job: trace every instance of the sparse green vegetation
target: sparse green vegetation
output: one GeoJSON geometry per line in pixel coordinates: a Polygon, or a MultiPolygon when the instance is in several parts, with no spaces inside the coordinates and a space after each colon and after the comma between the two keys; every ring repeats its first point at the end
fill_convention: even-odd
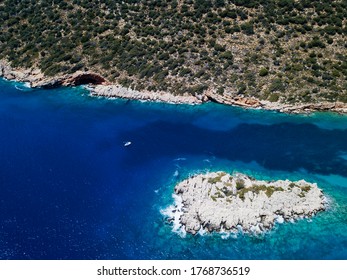
{"type": "Polygon", "coordinates": [[[230,185],[224,184],[227,185],[223,187],[221,191],[223,192],[225,196],[232,196],[233,194],[233,192],[231,188],[230,189],[231,185],[230,183],[230,185]]]}
{"type": "Polygon", "coordinates": [[[302,185],[301,189],[303,192],[307,192],[311,190],[311,186],[307,185],[303,186],[302,185]]]}
{"type": "Polygon", "coordinates": [[[268,69],[264,68],[262,68],[261,70],[260,68],[259,75],[262,77],[267,76],[269,72],[268,69]]]}
{"type": "Polygon", "coordinates": [[[236,182],[236,189],[239,190],[244,189],[245,188],[245,184],[244,180],[240,179],[239,178],[236,182]]]}
{"type": "Polygon", "coordinates": [[[252,192],[258,194],[261,192],[265,192],[265,194],[269,197],[271,197],[274,192],[279,191],[284,191],[284,189],[280,187],[269,186],[261,185],[252,185],[251,187],[243,188],[239,190],[238,189],[237,195],[238,195],[240,199],[244,200],[245,198],[245,194],[248,192],[252,192]]]}
{"type": "Polygon", "coordinates": [[[290,0],[231,0],[155,0],[125,1],[103,0],[90,1],[84,0],[31,0],[19,1],[5,0],[0,2],[0,58],[10,61],[13,67],[39,67],[47,77],[87,70],[99,73],[110,81],[127,86],[150,90],[165,90],[177,95],[188,94],[200,94],[210,88],[218,90],[218,94],[228,94],[253,96],[258,98],[291,103],[300,102],[340,101],[347,102],[347,61],[346,48],[347,22],[346,18],[347,2],[339,0],[294,1],[290,0]]]}
{"type": "Polygon", "coordinates": [[[227,174],[223,172],[222,172],[220,173],[219,174],[219,175],[213,178],[209,178],[208,181],[208,183],[212,184],[216,184],[217,182],[221,182],[221,178],[227,174]]]}
{"type": "Polygon", "coordinates": [[[311,190],[311,186],[309,185],[300,186],[296,184],[293,182],[288,185],[292,188],[296,187],[301,189],[301,194],[300,192],[299,197],[303,198],[304,197],[307,195],[305,194],[311,190]]]}

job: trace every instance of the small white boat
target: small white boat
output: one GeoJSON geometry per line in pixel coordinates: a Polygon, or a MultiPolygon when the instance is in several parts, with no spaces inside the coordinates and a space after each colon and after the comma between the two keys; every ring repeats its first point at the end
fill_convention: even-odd
{"type": "Polygon", "coordinates": [[[124,147],[126,147],[132,144],[129,140],[128,142],[126,142],[124,143],[124,147]]]}

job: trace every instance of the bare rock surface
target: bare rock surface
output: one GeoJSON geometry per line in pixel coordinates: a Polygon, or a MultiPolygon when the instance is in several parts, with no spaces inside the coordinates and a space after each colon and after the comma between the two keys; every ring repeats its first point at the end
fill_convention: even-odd
{"type": "Polygon", "coordinates": [[[96,85],[92,90],[92,95],[112,98],[120,98],[136,100],[152,101],[169,103],[174,104],[200,104],[204,101],[198,99],[198,98],[191,95],[183,96],[178,96],[165,92],[158,92],[140,91],[134,90],[117,85],[96,85]]]}
{"type": "Polygon", "coordinates": [[[264,181],[256,180],[244,174],[236,173],[232,175],[222,172],[213,172],[211,173],[197,175],[181,182],[175,187],[174,204],[163,210],[163,214],[169,217],[169,221],[173,222],[175,230],[195,234],[200,231],[235,232],[240,231],[258,233],[271,229],[276,222],[280,223],[314,216],[317,212],[326,210],[327,200],[322,191],[315,183],[309,183],[303,180],[292,182],[288,180],[270,181],[264,181]]]}

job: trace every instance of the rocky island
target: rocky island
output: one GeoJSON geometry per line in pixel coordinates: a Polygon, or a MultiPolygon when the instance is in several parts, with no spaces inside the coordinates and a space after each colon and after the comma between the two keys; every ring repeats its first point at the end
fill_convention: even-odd
{"type": "Polygon", "coordinates": [[[201,230],[211,232],[236,232],[241,231],[251,233],[260,233],[270,229],[277,223],[311,217],[320,211],[324,211],[327,207],[327,200],[322,191],[315,183],[309,183],[303,180],[292,182],[288,180],[270,181],[256,180],[246,175],[238,173],[231,175],[224,172],[212,172],[212,173],[196,175],[179,183],[174,190],[175,203],[162,212],[167,215],[170,222],[174,223],[175,228],[195,235],[201,230]]]}

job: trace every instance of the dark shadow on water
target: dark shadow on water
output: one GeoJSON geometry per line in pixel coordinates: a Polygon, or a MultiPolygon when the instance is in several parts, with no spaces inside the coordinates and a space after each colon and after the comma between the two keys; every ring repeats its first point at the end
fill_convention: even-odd
{"type": "Polygon", "coordinates": [[[129,166],[133,165],[144,164],[148,161],[164,156],[190,155],[212,156],[228,160],[248,162],[255,161],[267,169],[289,171],[293,171],[303,168],[312,173],[328,174],[332,173],[347,176],[347,161],[338,156],[343,152],[347,152],[347,130],[325,130],[311,124],[296,124],[286,123],[270,125],[250,124],[243,124],[228,131],[213,131],[188,124],[180,124],[164,122],[156,122],[133,131],[129,131],[120,135],[120,139],[128,139],[132,141],[132,145],[127,150],[123,163],[129,166]]]}

